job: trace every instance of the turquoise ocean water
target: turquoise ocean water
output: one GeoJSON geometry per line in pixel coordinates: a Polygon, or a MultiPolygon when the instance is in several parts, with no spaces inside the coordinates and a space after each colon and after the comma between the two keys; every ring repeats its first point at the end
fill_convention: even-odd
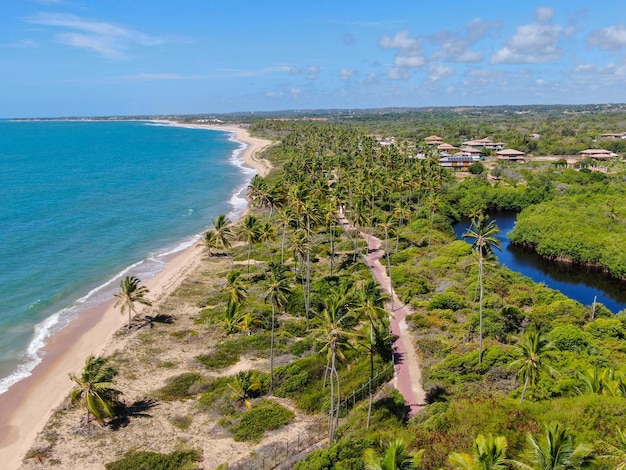
{"type": "Polygon", "coordinates": [[[226,132],[178,127],[146,122],[22,122],[0,121],[0,393],[25,376],[40,362],[40,349],[49,335],[65,325],[86,308],[112,299],[122,275],[133,274],[145,281],[164,267],[164,257],[190,246],[209,225],[212,217],[224,212],[235,220],[246,207],[244,191],[254,172],[242,166],[238,156],[244,146],[226,132]]]}

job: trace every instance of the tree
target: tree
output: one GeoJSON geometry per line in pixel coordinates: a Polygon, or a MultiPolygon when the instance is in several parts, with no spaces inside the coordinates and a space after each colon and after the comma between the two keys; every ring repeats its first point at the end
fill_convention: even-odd
{"type": "Polygon", "coordinates": [[[113,368],[109,366],[107,358],[90,356],[86,359],[85,366],[80,376],[69,374],[70,379],[76,383],[75,387],[71,392],[71,400],[73,403],[79,401],[84,405],[87,412],[87,425],[89,422],[91,414],[102,426],[105,418],[112,418],[114,415],[114,407],[119,403],[118,397],[122,392],[114,388],[113,379],[117,373],[113,368]]]}
{"type": "Polygon", "coordinates": [[[219,214],[216,219],[211,219],[214,226],[214,230],[216,242],[216,246],[219,248],[220,247],[226,251],[231,247],[230,241],[232,237],[232,231],[230,226],[231,222],[225,214],[219,214]]]}
{"type": "Polygon", "coordinates": [[[274,263],[270,263],[270,274],[267,287],[265,294],[265,302],[269,302],[272,308],[271,327],[270,363],[270,384],[269,391],[271,395],[273,390],[274,372],[274,353],[275,331],[275,311],[277,307],[280,311],[287,302],[287,296],[291,294],[291,288],[288,279],[286,278],[282,264],[274,263]]]}
{"type": "Polygon", "coordinates": [[[329,446],[333,443],[335,428],[334,420],[339,416],[340,390],[340,380],[337,368],[337,361],[345,361],[344,349],[351,347],[348,340],[356,334],[353,332],[354,318],[349,312],[346,297],[339,292],[331,292],[324,300],[324,304],[320,320],[322,324],[314,333],[316,338],[323,344],[320,353],[327,352],[327,365],[330,369],[330,400],[329,423],[329,446]]]}
{"type": "Polygon", "coordinates": [[[259,391],[261,389],[262,385],[261,381],[258,376],[253,375],[252,371],[240,371],[234,378],[232,382],[228,383],[228,387],[233,391],[233,396],[239,403],[243,403],[247,409],[252,409],[252,404],[251,399],[254,393],[259,391]]]}
{"type": "Polygon", "coordinates": [[[387,298],[382,292],[378,283],[370,278],[358,291],[358,303],[357,312],[362,318],[367,320],[369,324],[369,345],[368,350],[370,354],[370,369],[369,396],[367,428],[369,428],[371,416],[371,411],[373,399],[374,358],[376,350],[376,333],[380,330],[386,327],[384,320],[388,315],[384,307],[387,298]]]}
{"type": "Polygon", "coordinates": [[[617,427],[617,444],[613,445],[603,441],[599,444],[605,453],[601,457],[602,461],[607,461],[614,465],[615,465],[615,470],[626,470],[626,428],[621,428],[617,427]]]}
{"type": "Polygon", "coordinates": [[[478,257],[479,267],[479,275],[478,279],[480,292],[479,297],[479,364],[482,364],[483,340],[483,318],[484,272],[484,261],[493,254],[494,248],[500,249],[500,243],[496,236],[499,232],[494,220],[489,221],[486,216],[482,215],[472,219],[471,224],[467,231],[463,234],[463,238],[472,240],[472,246],[478,257]]]}
{"type": "Polygon", "coordinates": [[[208,251],[209,257],[213,255],[211,250],[217,247],[217,241],[215,233],[213,230],[207,230],[204,234],[198,244],[198,246],[205,247],[208,251]]]}
{"type": "Polygon", "coordinates": [[[228,294],[228,303],[233,303],[240,304],[246,299],[247,295],[247,291],[244,284],[244,281],[239,270],[230,270],[227,276],[227,283],[225,289],[228,294]]]}
{"type": "Polygon", "coordinates": [[[389,444],[383,448],[383,453],[382,457],[378,456],[374,448],[369,448],[365,450],[363,458],[366,470],[410,470],[417,469],[421,461],[423,450],[413,454],[407,453],[405,447],[404,440],[395,438],[389,444]]]}
{"type": "Polygon", "coordinates": [[[114,294],[118,299],[114,305],[116,307],[120,306],[120,311],[122,314],[128,309],[128,329],[131,330],[131,323],[132,315],[136,310],[135,304],[137,303],[148,306],[152,305],[151,301],[145,297],[149,292],[147,287],[140,285],[140,280],[134,276],[127,276],[119,283],[120,291],[114,294]]]}
{"type": "Polygon", "coordinates": [[[449,455],[448,460],[455,469],[460,470],[505,470],[509,468],[508,461],[506,458],[507,442],[505,437],[501,436],[494,437],[492,434],[486,435],[481,434],[475,439],[474,451],[473,455],[465,453],[453,453],[449,455]]]}
{"type": "Polygon", "coordinates": [[[243,218],[242,223],[239,228],[238,233],[240,238],[247,243],[248,247],[248,266],[247,264],[248,277],[250,274],[250,269],[251,251],[252,245],[259,241],[259,225],[258,221],[256,217],[250,214],[248,214],[243,218]]]}
{"type": "Polygon", "coordinates": [[[510,462],[517,468],[524,470],[583,470],[596,468],[597,462],[593,447],[588,444],[576,444],[574,436],[567,428],[557,422],[553,422],[544,426],[545,434],[541,441],[532,434],[528,434],[528,445],[525,457],[532,463],[529,465],[515,460],[510,462]]]}
{"type": "Polygon", "coordinates": [[[545,364],[545,360],[553,357],[553,353],[554,345],[535,329],[527,331],[517,348],[517,352],[522,357],[511,363],[511,368],[518,368],[518,375],[524,384],[520,400],[520,404],[524,401],[525,394],[528,388],[535,389],[539,379],[541,370],[545,368],[551,373],[553,373],[552,369],[545,364]]]}

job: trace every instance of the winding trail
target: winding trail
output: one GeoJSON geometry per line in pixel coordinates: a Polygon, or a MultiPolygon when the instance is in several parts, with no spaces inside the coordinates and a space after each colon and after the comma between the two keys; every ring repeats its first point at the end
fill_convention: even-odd
{"type": "MultiPolygon", "coordinates": [[[[363,256],[372,273],[385,292],[390,295],[391,301],[386,304],[386,309],[390,314],[390,325],[391,333],[397,337],[393,344],[395,364],[394,377],[395,388],[404,396],[409,418],[419,411],[420,407],[426,405],[426,394],[422,385],[422,377],[419,359],[405,320],[407,315],[413,313],[413,309],[407,304],[402,303],[391,286],[391,281],[386,271],[380,260],[386,254],[381,248],[382,243],[380,239],[360,231],[359,236],[368,242],[368,254],[363,256]]],[[[339,215],[338,220],[347,233],[354,228],[343,215],[339,215]]]]}

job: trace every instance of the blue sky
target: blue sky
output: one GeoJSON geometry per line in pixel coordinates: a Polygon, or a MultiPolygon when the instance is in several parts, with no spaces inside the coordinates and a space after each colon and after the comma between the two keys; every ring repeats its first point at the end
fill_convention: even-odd
{"type": "Polygon", "coordinates": [[[619,0],[554,0],[550,2],[463,1],[277,0],[0,0],[0,117],[34,117],[211,113],[305,109],[531,104],[573,104],[626,102],[626,2],[619,0]]]}

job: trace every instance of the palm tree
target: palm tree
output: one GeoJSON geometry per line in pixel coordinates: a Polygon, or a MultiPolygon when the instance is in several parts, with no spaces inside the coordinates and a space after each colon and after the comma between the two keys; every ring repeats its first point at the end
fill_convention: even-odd
{"type": "Polygon", "coordinates": [[[387,298],[382,292],[378,283],[372,279],[364,284],[358,291],[358,304],[357,311],[362,318],[366,319],[369,323],[369,339],[370,367],[369,398],[367,428],[369,428],[371,415],[371,410],[373,399],[374,360],[376,348],[375,336],[378,330],[385,328],[384,320],[388,315],[384,307],[385,302],[387,298]]]}
{"type": "Polygon", "coordinates": [[[617,444],[615,445],[602,441],[599,444],[605,452],[600,458],[604,461],[608,461],[613,465],[615,465],[615,470],[626,470],[626,428],[621,428],[617,427],[617,444]]]}
{"type": "Polygon", "coordinates": [[[480,288],[479,305],[479,364],[482,364],[483,340],[483,305],[484,285],[483,281],[484,267],[484,261],[493,254],[493,248],[500,249],[500,242],[495,236],[500,232],[493,220],[487,222],[487,216],[480,216],[473,219],[470,226],[467,231],[463,234],[463,239],[467,238],[473,240],[472,244],[473,248],[477,254],[479,262],[479,284],[480,288]]]}
{"type": "Polygon", "coordinates": [[[505,470],[509,468],[508,461],[506,458],[507,442],[505,437],[501,436],[494,437],[491,433],[487,436],[481,434],[475,439],[474,454],[472,455],[465,453],[453,453],[448,456],[448,460],[456,470],[505,470]]]}
{"type": "Polygon", "coordinates": [[[550,342],[536,330],[529,330],[524,336],[517,348],[518,354],[522,357],[511,363],[510,368],[518,368],[518,375],[524,384],[521,396],[520,403],[523,402],[528,386],[534,391],[539,379],[541,370],[545,368],[549,373],[553,374],[554,372],[544,361],[553,357],[554,345],[550,342]]]}
{"type": "Polygon", "coordinates": [[[240,403],[243,403],[247,409],[252,409],[252,404],[251,399],[253,394],[261,389],[262,385],[261,381],[258,376],[253,375],[252,371],[240,371],[234,378],[233,382],[227,384],[233,393],[233,397],[240,403]]]}
{"type": "Polygon", "coordinates": [[[121,280],[119,286],[121,290],[113,295],[118,298],[114,306],[115,307],[120,306],[120,311],[122,314],[128,309],[128,329],[131,330],[131,322],[132,314],[135,313],[135,304],[137,303],[148,306],[152,305],[151,301],[144,297],[150,292],[147,287],[140,285],[140,280],[134,276],[127,276],[121,280]]]}
{"type": "Polygon", "coordinates": [[[285,275],[283,265],[276,263],[270,263],[270,274],[267,289],[264,297],[266,302],[270,303],[272,308],[271,327],[270,363],[270,382],[269,393],[271,394],[273,390],[274,370],[274,351],[275,329],[275,311],[277,307],[281,311],[287,303],[287,297],[291,294],[291,290],[289,282],[285,275]]]}
{"type": "Polygon", "coordinates": [[[526,457],[531,463],[530,465],[514,460],[510,462],[516,467],[523,470],[583,470],[596,468],[597,460],[593,447],[588,444],[576,444],[574,435],[557,421],[544,426],[545,435],[541,441],[532,434],[528,434],[528,445],[526,457]]]}
{"type": "Polygon", "coordinates": [[[268,258],[271,258],[270,242],[274,240],[276,235],[274,225],[268,221],[259,224],[258,231],[258,241],[264,243],[266,247],[268,258]]]}
{"type": "Polygon", "coordinates": [[[225,214],[219,214],[216,219],[211,219],[214,226],[214,230],[216,242],[216,246],[220,247],[226,251],[231,247],[230,241],[232,237],[232,231],[230,227],[231,222],[225,214]]]}
{"type": "MultiPolygon", "coordinates": [[[[393,289],[392,276],[391,266],[390,261],[390,255],[389,236],[394,230],[395,222],[393,214],[386,214],[379,222],[379,226],[383,229],[385,236],[385,246],[386,256],[388,268],[388,273],[390,281],[390,289],[393,289]]],[[[393,310],[393,296],[391,302],[392,312],[393,310]]]]}
{"type": "Polygon", "coordinates": [[[90,356],[86,359],[85,366],[80,376],[69,374],[70,379],[77,384],[71,393],[71,402],[79,401],[85,406],[87,413],[87,425],[89,422],[91,414],[100,424],[104,424],[104,419],[114,417],[114,408],[118,403],[118,397],[122,392],[114,388],[112,380],[117,373],[113,368],[109,366],[107,358],[90,356]]]}
{"type": "Polygon", "coordinates": [[[338,292],[331,292],[324,300],[324,307],[321,313],[321,326],[316,330],[315,335],[322,344],[320,353],[327,352],[327,365],[330,369],[330,401],[329,424],[329,446],[333,443],[335,427],[334,420],[339,417],[340,389],[340,381],[337,369],[337,361],[345,362],[344,349],[351,347],[348,340],[357,334],[352,332],[354,319],[347,307],[346,297],[338,292]],[[335,395],[335,384],[338,389],[335,395]]]}
{"type": "Polygon", "coordinates": [[[239,304],[245,300],[247,296],[247,291],[244,284],[244,281],[239,270],[231,270],[227,275],[227,283],[225,289],[228,294],[228,303],[232,303],[239,304]]]}
{"type": "Polygon", "coordinates": [[[401,439],[395,438],[384,448],[383,456],[379,457],[373,448],[366,449],[364,453],[363,458],[366,470],[412,470],[417,469],[422,457],[423,449],[412,455],[406,452],[404,441],[401,439]]]}
{"type": "Polygon", "coordinates": [[[199,240],[198,246],[201,246],[207,248],[209,256],[212,256],[212,249],[217,247],[217,241],[215,233],[213,230],[207,230],[204,234],[200,241],[199,240]]]}
{"type": "Polygon", "coordinates": [[[239,228],[238,233],[239,237],[248,244],[248,267],[247,265],[248,277],[250,274],[250,269],[251,251],[252,245],[259,241],[259,225],[258,221],[256,217],[250,214],[248,214],[243,218],[242,223],[239,228]]]}

